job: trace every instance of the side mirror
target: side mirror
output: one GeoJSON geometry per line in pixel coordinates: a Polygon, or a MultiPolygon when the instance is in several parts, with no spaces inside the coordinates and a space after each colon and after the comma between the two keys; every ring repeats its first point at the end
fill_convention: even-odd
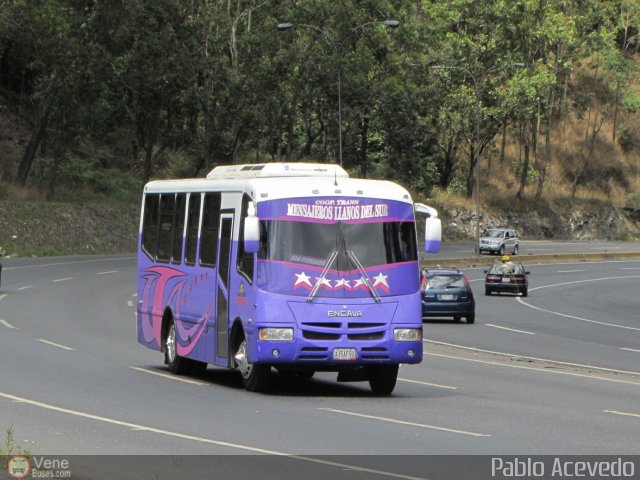
{"type": "Polygon", "coordinates": [[[484,270],[484,273],[487,274],[488,272],[488,270],[484,270]]]}
{"type": "Polygon", "coordinates": [[[425,251],[428,253],[436,253],[440,251],[441,241],[441,220],[436,217],[430,217],[426,219],[425,226],[425,251]]]}
{"type": "Polygon", "coordinates": [[[525,271],[525,274],[528,275],[530,274],[530,271],[525,271]]]}
{"type": "Polygon", "coordinates": [[[416,203],[414,207],[416,212],[428,215],[425,224],[425,252],[430,253],[436,253],[440,251],[442,231],[441,221],[438,217],[437,210],[424,204],[416,203]]]}
{"type": "Polygon", "coordinates": [[[259,251],[260,237],[260,226],[259,219],[256,215],[255,203],[251,202],[250,201],[248,209],[248,214],[244,221],[244,250],[248,253],[255,253],[259,251]]]}

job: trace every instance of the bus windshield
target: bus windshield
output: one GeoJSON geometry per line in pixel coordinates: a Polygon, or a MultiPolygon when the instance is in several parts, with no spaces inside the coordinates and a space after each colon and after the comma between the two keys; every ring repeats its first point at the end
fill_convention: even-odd
{"type": "Polygon", "coordinates": [[[346,253],[352,251],[364,268],[372,267],[404,262],[417,261],[415,222],[382,222],[348,223],[342,222],[326,223],[280,220],[261,220],[261,247],[258,259],[280,261],[319,267],[323,267],[334,250],[339,252],[331,268],[340,271],[353,271],[357,269],[346,253]]]}

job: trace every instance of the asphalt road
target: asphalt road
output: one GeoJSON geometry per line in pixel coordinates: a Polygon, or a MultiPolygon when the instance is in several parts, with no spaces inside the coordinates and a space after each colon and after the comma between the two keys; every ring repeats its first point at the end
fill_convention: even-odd
{"type": "Polygon", "coordinates": [[[477,298],[476,325],[431,320],[425,323],[425,360],[419,365],[402,367],[394,395],[384,398],[372,396],[367,383],[336,384],[334,374],[318,374],[310,381],[288,382],[275,374],[272,390],[265,395],[245,392],[237,373],[211,367],[198,377],[174,377],[167,373],[160,354],[137,345],[134,318],[136,265],[131,257],[70,257],[51,259],[6,259],[0,301],[0,430],[13,425],[18,446],[43,454],[225,455],[235,472],[240,467],[226,455],[269,454],[259,462],[243,460],[241,470],[245,476],[274,471],[278,478],[299,477],[301,466],[314,468],[307,478],[366,478],[383,476],[400,478],[429,477],[420,464],[421,456],[400,463],[388,455],[427,455],[640,454],[640,320],[639,311],[640,261],[614,261],[530,266],[530,297],[483,296],[482,269],[467,269],[477,298]],[[273,454],[296,455],[285,460],[273,454]],[[317,455],[338,455],[319,461],[317,455]]]}

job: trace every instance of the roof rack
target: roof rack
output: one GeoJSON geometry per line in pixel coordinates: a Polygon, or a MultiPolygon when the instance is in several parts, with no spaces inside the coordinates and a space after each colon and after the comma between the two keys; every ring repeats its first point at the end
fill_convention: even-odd
{"type": "Polygon", "coordinates": [[[274,162],[275,163],[229,165],[216,167],[208,173],[207,179],[232,179],[255,178],[294,177],[316,177],[349,178],[348,174],[341,166],[333,164],[309,163],[284,163],[274,162]]]}

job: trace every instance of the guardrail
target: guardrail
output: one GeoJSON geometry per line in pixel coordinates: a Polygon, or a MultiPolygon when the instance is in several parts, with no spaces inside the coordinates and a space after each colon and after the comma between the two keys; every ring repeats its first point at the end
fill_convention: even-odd
{"type": "MultiPolygon", "coordinates": [[[[640,259],[640,251],[636,252],[608,252],[586,253],[569,253],[547,254],[522,254],[511,256],[512,260],[521,262],[525,264],[533,264],[560,263],[569,261],[584,262],[599,260],[629,260],[640,259]]],[[[425,267],[447,266],[454,267],[475,267],[484,266],[501,260],[499,256],[485,255],[487,256],[451,259],[441,258],[431,258],[421,259],[420,266],[425,267]]]]}

